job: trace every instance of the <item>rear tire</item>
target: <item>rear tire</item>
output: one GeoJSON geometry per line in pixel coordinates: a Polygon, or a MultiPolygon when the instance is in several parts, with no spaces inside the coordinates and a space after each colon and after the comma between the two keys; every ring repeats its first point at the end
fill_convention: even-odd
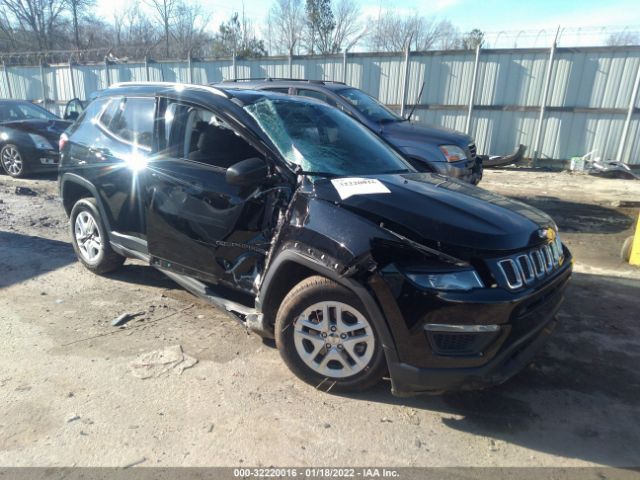
{"type": "Polygon", "coordinates": [[[85,267],[96,274],[104,274],[118,269],[124,262],[126,258],[113,251],[109,243],[109,239],[94,198],[82,198],[75,203],[70,216],[72,244],[78,258],[85,267]]]}
{"type": "Polygon", "coordinates": [[[386,366],[380,337],[373,322],[366,318],[366,309],[350,290],[327,278],[320,276],[312,276],[302,281],[291,290],[284,299],[277,313],[275,325],[276,345],[285,363],[298,378],[319,389],[334,392],[355,392],[365,390],[377,384],[383,376],[386,366]]]}

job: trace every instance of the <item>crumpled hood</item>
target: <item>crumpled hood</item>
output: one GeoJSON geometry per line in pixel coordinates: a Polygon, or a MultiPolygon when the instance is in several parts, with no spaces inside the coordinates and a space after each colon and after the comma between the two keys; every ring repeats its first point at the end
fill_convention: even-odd
{"type": "Polygon", "coordinates": [[[468,184],[441,176],[427,173],[410,173],[394,175],[382,175],[373,177],[381,183],[388,193],[354,194],[343,199],[330,179],[316,180],[314,191],[317,197],[329,201],[378,223],[385,223],[386,228],[393,230],[395,225],[412,234],[414,241],[440,242],[444,245],[485,251],[516,250],[539,244],[542,240],[538,233],[541,228],[555,227],[553,220],[546,214],[532,207],[468,184]]]}
{"type": "Polygon", "coordinates": [[[72,123],[64,120],[51,120],[29,119],[1,123],[0,126],[7,127],[27,133],[32,133],[41,135],[50,140],[54,140],[56,144],[59,137],[72,123]]]}
{"type": "Polygon", "coordinates": [[[382,124],[381,135],[389,142],[397,146],[407,146],[419,143],[431,143],[437,145],[457,145],[465,150],[472,141],[471,137],[461,132],[440,127],[418,124],[407,121],[382,124]]]}

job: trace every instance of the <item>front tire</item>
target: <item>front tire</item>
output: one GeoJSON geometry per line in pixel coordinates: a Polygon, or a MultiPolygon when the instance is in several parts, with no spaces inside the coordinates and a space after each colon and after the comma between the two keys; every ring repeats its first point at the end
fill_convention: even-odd
{"type": "Polygon", "coordinates": [[[95,199],[91,198],[84,198],[77,201],[72,210],[70,217],[72,240],[73,247],[80,262],[88,269],[97,274],[104,274],[118,269],[124,262],[125,258],[112,250],[103,222],[99,213],[95,199]]]}
{"type": "Polygon", "coordinates": [[[384,372],[385,364],[381,340],[372,321],[366,317],[366,310],[351,291],[333,281],[321,276],[313,276],[304,280],[294,287],[284,299],[277,313],[275,327],[276,344],[285,363],[297,377],[316,388],[334,392],[356,392],[370,388],[379,382],[384,372]]]}
{"type": "Polygon", "coordinates": [[[23,155],[15,144],[5,144],[0,151],[0,163],[5,173],[15,178],[20,178],[24,176],[27,171],[23,155]]]}

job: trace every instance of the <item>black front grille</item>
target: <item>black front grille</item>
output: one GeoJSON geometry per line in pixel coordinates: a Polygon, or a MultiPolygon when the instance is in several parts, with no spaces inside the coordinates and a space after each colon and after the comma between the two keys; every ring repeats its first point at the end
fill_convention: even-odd
{"type": "Polygon", "coordinates": [[[545,245],[522,253],[515,254],[505,258],[498,259],[495,264],[497,268],[498,276],[498,280],[501,285],[511,290],[516,290],[525,286],[529,286],[550,275],[561,267],[564,261],[563,248],[558,236],[556,239],[545,245]]]}

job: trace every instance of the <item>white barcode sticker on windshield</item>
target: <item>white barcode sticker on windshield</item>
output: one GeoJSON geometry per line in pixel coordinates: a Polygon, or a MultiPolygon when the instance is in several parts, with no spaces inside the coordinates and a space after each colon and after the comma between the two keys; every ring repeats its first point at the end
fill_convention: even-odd
{"type": "Polygon", "coordinates": [[[390,190],[382,183],[376,179],[350,177],[352,178],[342,178],[330,180],[343,201],[344,200],[354,195],[379,194],[383,194],[390,193],[390,190]]]}

